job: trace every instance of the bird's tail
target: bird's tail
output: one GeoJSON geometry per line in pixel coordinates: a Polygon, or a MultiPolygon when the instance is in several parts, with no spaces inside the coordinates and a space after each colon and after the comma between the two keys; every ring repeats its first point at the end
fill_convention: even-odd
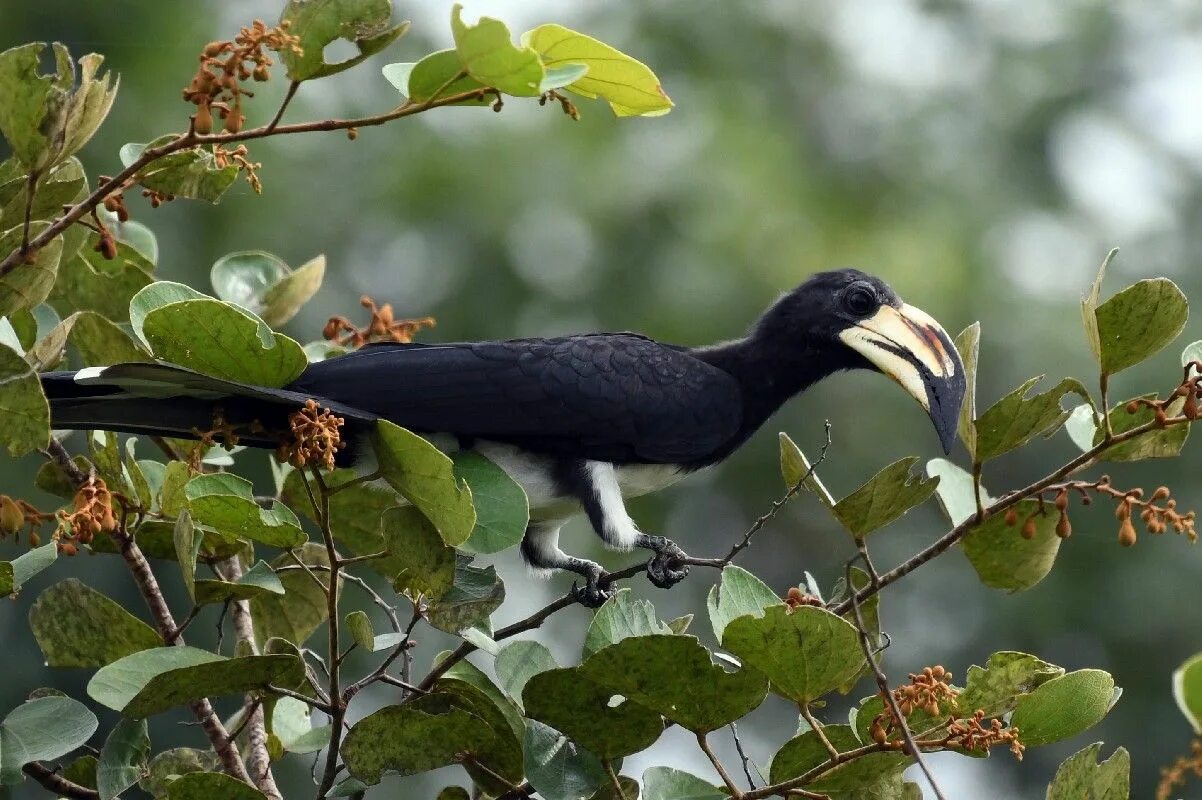
{"type": "Polygon", "coordinates": [[[54,429],[104,430],[145,435],[196,438],[198,433],[214,429],[217,418],[236,428],[240,443],[257,447],[275,448],[288,427],[288,415],[312,399],[353,424],[371,424],[375,417],[342,405],[294,391],[254,386],[207,376],[179,366],[162,363],[128,363],[76,371],[43,373],[39,378],[50,405],[51,424],[54,429]]]}

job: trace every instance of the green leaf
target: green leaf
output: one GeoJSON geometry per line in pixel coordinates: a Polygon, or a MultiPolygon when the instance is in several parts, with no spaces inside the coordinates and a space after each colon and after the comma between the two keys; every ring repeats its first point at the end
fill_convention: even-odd
{"type": "Polygon", "coordinates": [[[1002,651],[991,654],[985,667],[973,665],[968,669],[965,687],[958,699],[959,708],[965,718],[978,710],[983,710],[986,717],[997,717],[1014,710],[1019,698],[1031,692],[1043,684],[1064,674],[1063,668],[1048,663],[1032,655],[1014,651],[1002,651]]]}
{"type": "Polygon", "coordinates": [[[759,671],[745,667],[736,672],[728,672],[721,666],[714,664],[710,654],[695,637],[668,635],[648,635],[626,638],[591,655],[582,666],[582,671],[592,681],[653,710],[693,732],[700,733],[712,731],[738,719],[760,705],[767,693],[767,681],[759,671]]]}
{"type": "Polygon", "coordinates": [[[153,282],[152,272],[155,265],[128,244],[119,243],[116,258],[107,261],[95,248],[99,240],[97,234],[89,232],[78,252],[64,259],[58,269],[58,277],[48,298],[49,302],[61,315],[66,316],[78,311],[92,311],[113,322],[119,323],[129,321],[131,299],[141,290],[153,282]]]}
{"type": "Polygon", "coordinates": [[[188,511],[185,509],[180,511],[175,523],[173,541],[177,559],[188,595],[194,600],[196,595],[195,587],[196,583],[195,574],[198,553],[204,538],[204,533],[195,527],[188,511]]]}
{"type": "Polygon", "coordinates": [[[221,764],[219,758],[213,750],[200,750],[189,748],[175,748],[159,753],[152,758],[148,767],[148,773],[139,782],[139,788],[157,798],[165,796],[170,784],[182,776],[194,773],[221,771],[221,764]]]}
{"type": "Polygon", "coordinates": [[[464,70],[477,81],[507,94],[518,96],[538,96],[544,76],[544,69],[538,53],[528,46],[518,47],[513,45],[510,31],[504,23],[494,18],[482,17],[476,25],[468,25],[461,20],[462,4],[454,4],[452,11],[451,26],[458,56],[464,70]]]}
{"type": "Polygon", "coordinates": [[[494,669],[502,688],[510,698],[520,703],[524,687],[534,675],[557,668],[557,664],[553,656],[545,646],[535,641],[517,641],[507,645],[498,652],[494,664],[494,669]]]}
{"type": "Polygon", "coordinates": [[[273,501],[270,508],[264,508],[254,500],[253,487],[250,481],[230,473],[199,474],[186,484],[185,493],[192,516],[197,523],[210,526],[228,537],[249,539],[269,546],[288,549],[302,545],[307,538],[294,514],[283,504],[273,501]]]}
{"type": "Polygon", "coordinates": [[[545,69],[544,77],[540,85],[540,92],[544,93],[557,89],[567,87],[572,84],[576,83],[588,73],[589,68],[587,64],[566,63],[545,69]]]}
{"type": "Polygon", "coordinates": [[[146,720],[121,719],[108,736],[101,751],[97,771],[98,790],[101,800],[111,800],[137,783],[146,770],[150,756],[151,744],[146,720]]]}
{"type": "Polygon", "coordinates": [[[0,597],[6,597],[13,594],[16,588],[15,583],[13,564],[9,562],[0,562],[0,597]]]}
{"type": "Polygon", "coordinates": [[[976,321],[955,336],[954,345],[961,358],[965,372],[966,386],[964,400],[959,414],[958,429],[959,436],[967,448],[971,458],[975,459],[977,452],[977,434],[974,422],[976,418],[976,399],[977,367],[979,355],[980,323],[976,321]]]}
{"type": "Polygon", "coordinates": [[[764,617],[739,617],[727,626],[722,638],[722,645],[746,664],[762,672],[771,680],[773,691],[796,702],[811,702],[838,688],[859,671],[865,661],[856,628],[845,620],[821,608],[805,606],[792,610],[780,606],[766,609],[764,617]]]}
{"type": "Polygon", "coordinates": [[[157,264],[159,253],[157,238],[151,229],[136,221],[128,220],[124,222],[119,221],[109,226],[117,240],[130,246],[152,264],[157,264]]]}
{"type": "Polygon", "coordinates": [[[468,486],[475,508],[476,519],[471,535],[461,546],[464,551],[485,554],[495,553],[517,545],[523,537],[529,518],[529,504],[524,490],[506,472],[485,456],[469,451],[461,451],[452,457],[454,477],[468,486]]]}
{"type": "Polygon", "coordinates": [[[484,721],[492,735],[474,750],[473,755],[479,766],[467,762],[464,766],[474,781],[490,794],[502,794],[508,786],[520,781],[523,775],[523,760],[521,744],[524,734],[524,722],[517,709],[485,675],[472,665],[462,662],[433,684],[433,691],[436,696],[444,696],[451,705],[469,712],[484,721]],[[493,775],[499,775],[505,782],[499,781],[493,775]]]}
{"type": "MultiPolygon", "coordinates": [[[[314,631],[328,619],[328,605],[325,593],[310,576],[300,569],[292,569],[278,574],[285,591],[284,595],[263,594],[250,600],[252,616],[255,620],[255,632],[260,648],[271,637],[281,637],[301,647],[314,631]]],[[[325,546],[310,542],[295,551],[302,562],[310,566],[329,567],[325,546]]],[[[286,552],[273,560],[270,565],[275,569],[297,563],[286,552]]],[[[315,570],[314,574],[323,586],[329,587],[330,579],[328,570],[315,570]]]]}
{"type": "Polygon", "coordinates": [[[96,789],[97,781],[98,759],[90,754],[76,758],[62,769],[62,777],[86,788],[96,789]]]}
{"type": "Polygon", "coordinates": [[[299,684],[304,669],[296,657],[285,655],[269,655],[226,658],[197,648],[178,646],[149,649],[122,658],[98,670],[88,684],[87,692],[94,700],[131,718],[143,718],[199,698],[242,693],[274,683],[299,684]]]}
{"type": "Polygon", "coordinates": [[[57,545],[54,541],[28,551],[12,561],[13,579],[16,591],[33,577],[54,563],[57,558],[57,545]]]}
{"type": "Polygon", "coordinates": [[[485,621],[503,602],[505,595],[504,585],[492,565],[482,569],[463,562],[456,565],[454,582],[451,588],[429,606],[427,618],[432,626],[449,633],[456,633],[485,621]]]}
{"type": "Polygon", "coordinates": [[[288,76],[292,81],[301,81],[333,75],[352,67],[385,48],[404,34],[409,27],[409,22],[391,26],[391,0],[290,0],[281,16],[281,22],[289,22],[289,33],[299,37],[301,52],[286,49],[278,53],[286,67],[288,76]],[[358,55],[340,62],[327,63],[323,54],[325,47],[338,39],[346,39],[358,48],[358,55]]]}
{"type": "Polygon", "coordinates": [[[0,428],[0,441],[6,448],[10,456],[17,457],[48,446],[50,438],[50,419],[48,402],[42,390],[39,378],[20,354],[6,346],[0,346],[0,416],[5,422],[0,428]]]}
{"type": "Polygon", "coordinates": [[[1119,248],[1114,248],[1108,252],[1101,265],[1089,292],[1081,301],[1081,312],[1088,345],[1095,358],[1101,363],[1102,355],[1102,348],[1096,313],[1099,304],[1102,285],[1107,267],[1116,256],[1119,248]]]}
{"type": "Polygon", "coordinates": [[[537,51],[545,67],[550,68],[571,64],[581,64],[589,69],[585,76],[567,86],[569,90],[586,97],[599,97],[607,101],[618,117],[634,115],[653,116],[665,114],[673,108],[673,103],[663,90],[655,73],[645,65],[630,56],[591,37],[556,24],[543,24],[523,35],[522,42],[537,51]]]}
{"type": "Polygon", "coordinates": [[[1180,710],[1197,733],[1202,735],[1202,652],[1186,661],[1174,671],[1172,678],[1173,696],[1180,710]]]}
{"type": "Polygon", "coordinates": [[[195,299],[169,304],[153,309],[146,315],[142,329],[144,341],[156,357],[217,378],[273,388],[284,386],[300,375],[308,364],[303,350],[297,342],[282,334],[272,332],[262,320],[232,305],[211,299],[195,299]]]}
{"type": "Polygon", "coordinates": [[[1166,277],[1140,281],[1119,292],[1096,309],[1096,317],[1101,349],[1100,363],[1103,374],[1111,375],[1139,363],[1158,352],[1174,340],[1183,329],[1188,316],[1188,301],[1179,288],[1166,277]]]}
{"type": "MultiPolygon", "coordinates": [[[[48,298],[57,278],[63,247],[63,237],[57,236],[45,246],[27,256],[25,260],[0,277],[0,316],[10,316],[20,311],[33,308],[48,298]]],[[[7,254],[19,249],[23,240],[23,226],[17,226],[0,234],[0,252],[7,254]]],[[[37,222],[30,226],[31,237],[39,234],[49,223],[37,222]]]]}
{"type": "Polygon", "coordinates": [[[1102,720],[1118,698],[1113,677],[1102,670],[1084,669],[1051,679],[1019,699],[1010,721],[1011,727],[1019,728],[1021,740],[1030,748],[1070,738],[1092,727],[1102,720]]]}
{"type": "Polygon", "coordinates": [[[766,608],[783,605],[783,601],[760,579],[748,571],[735,565],[727,565],[722,571],[720,583],[712,586],[707,599],[707,607],[712,628],[717,639],[721,641],[726,628],[734,619],[747,615],[762,617],[766,608]]]}
{"type": "Polygon", "coordinates": [[[667,626],[657,618],[654,606],[649,601],[634,599],[630,589],[621,589],[596,611],[586,633],[583,649],[583,656],[588,656],[610,645],[631,637],[671,633],[667,626]]]}
{"type": "Polygon", "coordinates": [[[113,323],[91,311],[73,313],[63,320],[30,350],[29,357],[37,370],[41,371],[54,367],[65,357],[68,343],[74,345],[80,353],[85,363],[90,366],[106,366],[116,363],[150,361],[149,355],[134,343],[128,335],[113,323]]]}
{"type": "Polygon", "coordinates": [[[1118,748],[1110,758],[1098,764],[1102,744],[1095,743],[1071,756],[1061,764],[1047,792],[1045,800],[1128,800],[1130,791],[1130,754],[1123,748],[1118,748]]]}
{"type": "Polygon", "coordinates": [[[978,444],[977,458],[981,461],[995,458],[1025,444],[1038,435],[1046,435],[1063,423],[1066,417],[1060,403],[1063,396],[1073,392],[1089,402],[1089,393],[1077,379],[1067,378],[1046,392],[1028,396],[1030,389],[1041,380],[1041,376],[1027,381],[986,410],[975,422],[978,444]]]}
{"type": "Polygon", "coordinates": [[[611,781],[603,782],[600,788],[589,800],[636,800],[640,795],[640,788],[638,782],[627,776],[618,776],[618,785],[616,789],[611,781]]]}
{"type": "Polygon", "coordinates": [[[324,275],[326,263],[324,255],[319,255],[294,271],[280,258],[264,251],[241,251],[226,255],[214,263],[211,272],[211,281],[218,298],[241,306],[260,317],[272,328],[278,327],[289,321],[320,288],[324,275]]]}
{"type": "MultiPolygon", "coordinates": [[[[1156,458],[1172,458],[1180,453],[1189,435],[1190,425],[1179,424],[1169,427],[1151,430],[1147,433],[1108,448],[1100,454],[1099,459],[1114,462],[1125,462],[1156,458]]],[[[1108,413],[1113,433],[1118,434],[1155,420],[1155,412],[1142,404],[1133,415],[1126,411],[1127,401],[1116,405],[1108,413]]],[[[1184,398],[1175,398],[1165,410],[1171,417],[1179,414],[1184,404],[1184,398]]],[[[1094,426],[1092,446],[1101,443],[1104,434],[1094,426]]],[[[1141,396],[1145,399],[1156,399],[1155,393],[1141,396]]]]}
{"type": "Polygon", "coordinates": [[[387,509],[378,520],[383,540],[382,546],[390,554],[385,558],[368,562],[378,572],[382,562],[386,563],[394,591],[406,592],[415,597],[420,594],[432,602],[442,597],[454,586],[456,574],[456,551],[445,544],[434,527],[421,512],[410,505],[387,509]]]}
{"type": "MultiPolygon", "coordinates": [[[[452,48],[431,53],[417,62],[388,64],[382,68],[382,74],[398,91],[409,98],[410,102],[418,104],[430,102],[439,97],[446,97],[477,89],[485,88],[484,84],[463,73],[463,67],[458,52],[452,48]]],[[[456,105],[490,106],[494,100],[490,94],[459,101],[456,105]]]]}
{"type": "Polygon", "coordinates": [[[925,479],[910,472],[919,459],[915,457],[906,457],[883,469],[862,486],[836,503],[833,509],[835,516],[853,536],[859,538],[894,521],[916,506],[926,501],[935,491],[938,485],[938,479],[925,479]]]}
{"type": "Polygon", "coordinates": [[[167,785],[166,800],[211,800],[216,797],[225,800],[268,800],[263,793],[243,782],[226,774],[217,772],[209,773],[193,772],[183,776],[167,785]]]}
{"type": "MultiPolygon", "coordinates": [[[[872,753],[837,767],[804,787],[809,791],[845,795],[840,793],[868,789],[893,774],[899,775],[913,760],[903,753],[872,753]]],[[[829,760],[829,753],[815,731],[807,730],[785,743],[772,759],[769,775],[770,783],[784,782],[800,776],[829,760]]],[[[852,750],[862,745],[850,725],[823,725],[823,733],[833,746],[841,752],[852,750]]]]}
{"type": "Polygon", "coordinates": [[[524,771],[527,779],[540,796],[548,800],[584,800],[592,796],[607,778],[604,766],[596,756],[570,740],[558,731],[535,720],[529,720],[525,726],[524,748],[524,771]]]}
{"type": "MultiPolygon", "coordinates": [[[[61,214],[63,205],[69,204],[86,194],[87,181],[81,163],[75,158],[70,158],[40,177],[30,211],[30,220],[49,220],[61,214]]],[[[0,184],[0,220],[8,220],[8,225],[23,224],[28,196],[28,175],[21,176],[0,184]]]]}
{"type": "Polygon", "coordinates": [[[356,610],[346,615],[345,622],[350,632],[353,640],[359,647],[369,652],[374,651],[375,636],[370,619],[364,611],[356,610]]]}
{"type": "Polygon", "coordinates": [[[285,595],[285,588],[280,578],[266,562],[260,561],[235,582],[207,579],[195,581],[195,601],[197,605],[223,603],[229,600],[247,600],[267,595],[285,595]]]}
{"type": "Polygon", "coordinates": [[[0,132],[8,141],[14,153],[29,169],[41,171],[71,156],[86,144],[106,117],[116,95],[119,81],[111,82],[111,73],[97,80],[103,57],[97,54],[87,54],[80,59],[78,86],[75,67],[65,47],[58,43],[54,45],[58,76],[40,75],[38,69],[44,43],[31,43],[0,52],[0,95],[6,99],[0,107],[0,132]]]}
{"type": "Polygon", "coordinates": [[[780,451],[780,466],[786,489],[790,489],[805,478],[805,488],[814,493],[823,504],[829,508],[833,508],[835,501],[817,475],[813,473],[812,466],[804,454],[786,433],[780,431],[779,435],[780,451]]]}
{"type": "MultiPolygon", "coordinates": [[[[957,526],[962,524],[976,513],[976,506],[972,476],[957,465],[945,459],[937,458],[929,461],[927,465],[927,474],[940,479],[937,489],[937,495],[941,506],[952,524],[957,526]]],[[[987,507],[994,502],[982,486],[981,497],[983,505],[987,507]]]]}
{"type": "Polygon", "coordinates": [[[447,546],[456,547],[468,540],[475,526],[476,516],[470,489],[454,476],[453,461],[425,439],[388,421],[380,420],[375,427],[373,443],[384,480],[420,510],[435,525],[447,546]]]}
{"type": "Polygon", "coordinates": [[[527,716],[560,731],[602,759],[618,758],[645,750],[659,738],[663,729],[663,720],[659,714],[592,680],[581,667],[546,670],[531,677],[522,692],[523,703],[527,716]]]}
{"type": "Polygon", "coordinates": [[[689,773],[668,767],[651,767],[644,771],[642,778],[643,783],[642,800],[725,800],[729,796],[727,791],[711,784],[689,773]]]}
{"type": "Polygon", "coordinates": [[[271,717],[271,733],[279,739],[284,750],[288,752],[301,753],[312,753],[320,751],[329,743],[332,728],[328,725],[312,728],[310,708],[305,702],[286,696],[277,699],[271,717]]]}
{"type": "Polygon", "coordinates": [[[10,712],[0,725],[0,779],[6,785],[22,780],[21,767],[33,761],[50,761],[67,754],[86,743],[98,727],[98,719],[82,703],[64,696],[49,696],[28,701],[10,712]]]}
{"type": "Polygon", "coordinates": [[[411,775],[456,763],[461,752],[475,753],[489,747],[495,735],[492,729],[479,717],[451,704],[447,695],[432,694],[420,697],[403,705],[386,707],[369,715],[353,726],[346,736],[341,752],[350,774],[370,785],[378,783],[386,772],[411,775]]]}
{"type": "Polygon", "coordinates": [[[30,626],[49,667],[102,667],[128,655],[151,648],[161,647],[163,643],[159,634],[116,602],[75,578],[69,578],[51,586],[38,597],[30,612],[30,626]]]}
{"type": "Polygon", "coordinates": [[[1047,507],[1040,516],[1040,502],[1031,499],[1021,501],[1012,507],[1018,516],[1017,524],[1012,527],[1006,524],[1004,515],[999,513],[989,516],[984,523],[968,532],[962,541],[962,549],[983,583],[993,588],[1015,592],[1030,588],[1040,582],[1052,569],[1062,540],[1055,532],[1058,517],[1054,509],[1047,507]],[[1026,519],[1034,514],[1035,534],[1030,540],[1020,535],[1026,519]]]}
{"type": "MultiPolygon", "coordinates": [[[[239,168],[234,164],[219,166],[213,153],[201,145],[180,150],[158,158],[140,168],[135,174],[135,180],[144,187],[161,194],[216,203],[238,178],[239,168]]],[[[171,141],[175,136],[169,135],[147,143],[128,143],[121,147],[119,156],[124,166],[129,167],[142,157],[145,150],[161,146],[171,141]]]]}

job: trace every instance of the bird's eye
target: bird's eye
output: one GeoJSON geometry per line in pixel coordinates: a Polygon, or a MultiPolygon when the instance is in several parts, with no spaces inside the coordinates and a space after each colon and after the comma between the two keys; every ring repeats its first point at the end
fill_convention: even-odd
{"type": "Polygon", "coordinates": [[[843,303],[849,313],[858,317],[864,317],[876,310],[878,304],[874,293],[866,286],[853,286],[844,294],[843,303]]]}

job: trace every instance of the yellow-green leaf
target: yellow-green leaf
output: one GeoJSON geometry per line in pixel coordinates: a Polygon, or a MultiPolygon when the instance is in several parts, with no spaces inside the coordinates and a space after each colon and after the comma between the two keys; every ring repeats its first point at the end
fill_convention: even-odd
{"type": "Polygon", "coordinates": [[[454,4],[452,12],[451,24],[458,57],[465,72],[477,81],[507,94],[518,96],[538,96],[544,76],[544,69],[538,53],[528,46],[517,47],[513,44],[509,28],[502,21],[489,17],[482,17],[476,25],[468,25],[461,20],[462,4],[454,4]]]}

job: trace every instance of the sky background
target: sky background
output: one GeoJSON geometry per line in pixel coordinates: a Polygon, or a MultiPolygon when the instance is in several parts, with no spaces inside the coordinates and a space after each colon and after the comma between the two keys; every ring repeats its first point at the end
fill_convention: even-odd
{"type": "MultiPolygon", "coordinates": [[[[1143,277],[1169,275],[1191,296],[1202,296],[1202,103],[1202,6],[1191,2],[816,0],[609,2],[469,2],[464,15],[496,14],[517,33],[543,21],[560,22],[595,35],[652,65],[677,107],[661,119],[615,119],[603,103],[581,102],[582,121],[514,99],[497,115],[485,109],[441,109],[358,135],[314,134],[250,143],[265,187],[260,198],[241,182],[216,206],[174,202],[154,211],[132,196],[130,209],[160,237],[158,276],[208,289],[208,268],[223,253],[261,247],[297,265],[322,252],[329,263],[324,289],[284,330],[302,341],[314,340],[330,314],[355,315],[364,292],[408,315],[439,318],[425,341],[501,338],[595,330],[635,330],[673,343],[698,344],[739,336],[762,308],[815,270],[851,265],[879,275],[954,332],[981,320],[980,407],[1030,376],[1095,378],[1076,304],[1108,249],[1121,247],[1104,294],[1143,277]]],[[[1171,535],[1120,549],[1109,507],[1079,511],[1054,573],[1030,591],[1010,596],[980,586],[962,554],[951,552],[887,590],[882,619],[893,640],[884,666],[894,678],[938,662],[959,674],[1002,648],[1028,651],[1068,668],[1109,669],[1126,692],[1104,725],[1073,741],[1032,751],[1021,765],[1002,752],[984,761],[945,755],[931,759],[947,795],[1040,798],[1060,759],[1097,739],[1133,751],[1133,796],[1150,796],[1160,766],[1187,749],[1190,732],[1170,698],[1170,671],[1202,647],[1202,606],[1196,602],[1202,551],[1171,535]]],[[[672,537],[695,556],[722,553],[783,489],[776,468],[778,430],[814,453],[829,418],[835,440],[821,477],[840,496],[898,457],[941,455],[925,416],[900,390],[872,374],[833,377],[789,405],[725,465],[630,506],[643,529],[672,537]]],[[[63,40],[76,54],[98,50],[121,77],[121,91],[106,125],[81,155],[91,176],[116,172],[118,147],[182,128],[190,107],[179,100],[201,46],[256,18],[276,19],[279,2],[152,3],[147,0],[6,0],[0,7],[0,50],[30,40],[63,40]]],[[[449,2],[396,3],[395,19],[413,19],[410,35],[354,71],[303,86],[286,118],[291,121],[376,114],[399,102],[378,68],[450,45],[449,2]]],[[[816,502],[802,498],[763,531],[741,562],[782,593],[808,570],[829,588],[854,548],[816,502]]],[[[44,670],[24,617],[47,582],[75,573],[142,613],[125,572],[102,556],[59,564],[0,614],[9,678],[0,689],[0,706],[10,707],[39,684],[81,689],[87,674],[44,670]]],[[[985,482],[995,496],[1042,475],[1076,452],[1063,433],[989,465],[985,482]]],[[[1169,484],[1187,509],[1202,501],[1198,448],[1192,443],[1177,463],[1123,465],[1112,472],[1120,486],[1169,484]]],[[[940,536],[946,525],[932,502],[871,541],[878,565],[891,566],[940,536]]],[[[518,619],[564,590],[567,581],[531,582],[508,552],[495,558],[510,592],[497,623],[518,619]]],[[[1180,347],[1202,334],[1194,320],[1176,346],[1114,380],[1115,398],[1176,385],[1180,347]]],[[[795,731],[795,713],[772,699],[742,729],[745,743],[761,764],[795,731]]],[[[687,736],[670,729],[649,753],[626,760],[627,775],[663,763],[715,778],[687,736]]],[[[715,576],[697,572],[669,594],[632,582],[668,618],[695,611],[704,635],[704,597],[715,576]]],[[[537,635],[565,662],[577,658],[588,616],[578,608],[558,616],[537,635]]],[[[25,494],[36,460],[0,463],[0,491],[25,494]]],[[[570,549],[621,566],[632,557],[601,553],[584,523],[565,536],[570,549]]],[[[285,86],[275,79],[247,107],[250,125],[268,121],[285,86]]],[[[463,779],[457,768],[404,785],[409,797],[433,797],[439,786],[463,779]]],[[[286,787],[300,793],[308,780],[308,764],[299,758],[280,769],[286,787]]],[[[163,722],[154,743],[199,742],[196,732],[163,722]]],[[[355,706],[361,714],[390,701],[380,690],[355,706]]],[[[445,643],[432,633],[420,643],[425,662],[445,643]]],[[[713,736],[720,753],[737,764],[729,740],[713,736]]],[[[183,590],[173,574],[166,583],[178,608],[183,590]]],[[[247,463],[261,482],[268,474],[262,458],[247,463]]],[[[214,632],[207,623],[190,635],[203,644],[214,632]]],[[[826,718],[840,722],[845,706],[835,702],[826,718]]]]}

